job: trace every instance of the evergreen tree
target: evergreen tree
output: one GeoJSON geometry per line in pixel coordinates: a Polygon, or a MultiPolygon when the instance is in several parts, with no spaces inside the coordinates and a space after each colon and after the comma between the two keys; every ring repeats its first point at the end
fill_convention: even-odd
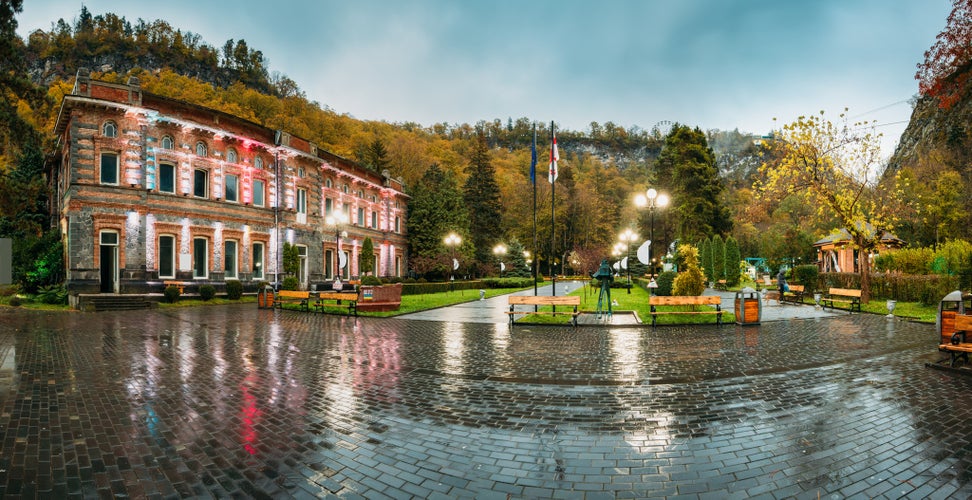
{"type": "Polygon", "coordinates": [[[669,214],[675,219],[676,237],[681,241],[699,241],[711,234],[725,234],[731,231],[732,225],[728,209],[720,204],[724,187],[723,182],[720,178],[713,151],[708,146],[705,134],[698,128],[693,130],[686,126],[676,124],[668,135],[663,149],[658,161],[659,182],[662,187],[670,187],[672,205],[669,214]]]}
{"type": "Polygon", "coordinates": [[[713,271],[712,281],[717,282],[726,278],[726,262],[725,243],[721,236],[717,234],[711,238],[711,255],[713,271]]]}
{"type": "Polygon", "coordinates": [[[518,240],[514,239],[509,243],[507,255],[505,262],[506,266],[505,277],[518,277],[529,278],[532,274],[531,267],[526,263],[526,259],[524,255],[525,248],[518,240]]]}
{"type": "Polygon", "coordinates": [[[479,132],[470,164],[470,174],[464,187],[464,196],[469,216],[471,241],[474,251],[474,259],[479,266],[487,266],[492,258],[492,249],[494,244],[502,240],[503,231],[500,224],[502,213],[499,187],[495,177],[495,171],[492,165],[485,135],[479,132]]]}
{"type": "Polygon", "coordinates": [[[366,237],[363,241],[361,250],[359,254],[359,259],[358,270],[361,275],[366,275],[374,272],[375,262],[373,241],[370,237],[366,237]]]}
{"type": "Polygon", "coordinates": [[[735,238],[729,236],[726,240],[725,247],[726,275],[727,285],[731,287],[739,284],[741,276],[739,265],[741,261],[741,254],[739,246],[735,238]]]}
{"type": "Polygon", "coordinates": [[[408,221],[410,256],[422,258],[434,258],[442,255],[442,240],[451,230],[465,239],[469,232],[469,224],[462,196],[456,178],[433,163],[426,171],[417,187],[408,206],[408,221]]]}
{"type": "Polygon", "coordinates": [[[711,240],[707,237],[699,246],[699,255],[700,265],[704,273],[707,282],[715,282],[714,274],[714,270],[712,258],[712,253],[711,240]]]}
{"type": "Polygon", "coordinates": [[[390,163],[388,156],[388,152],[384,144],[380,138],[377,138],[369,144],[363,153],[362,163],[363,163],[373,169],[374,171],[379,172],[387,168],[390,163]]]}

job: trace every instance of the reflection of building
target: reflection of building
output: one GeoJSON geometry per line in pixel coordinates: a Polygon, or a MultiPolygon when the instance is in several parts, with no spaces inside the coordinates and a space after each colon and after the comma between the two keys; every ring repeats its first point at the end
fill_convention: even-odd
{"type": "MultiPolygon", "coordinates": [[[[849,233],[845,228],[840,231],[814,243],[814,247],[817,251],[817,261],[820,272],[859,272],[857,259],[860,251],[855,245],[849,233]]],[[[885,250],[904,247],[905,242],[890,233],[886,233],[881,237],[881,242],[877,249],[877,254],[885,250]]]]}
{"type": "Polygon", "coordinates": [[[222,112],[143,92],[136,78],[124,85],[90,80],[85,69],[80,71],[73,91],[63,99],[55,127],[58,143],[49,167],[55,206],[65,244],[66,284],[70,293],[132,293],[159,292],[167,280],[221,285],[227,280],[240,280],[250,289],[258,282],[282,280],[282,249],[285,242],[295,246],[299,257],[297,275],[303,287],[338,275],[339,250],[349,264],[339,273],[345,277],[357,277],[362,241],[372,238],[376,276],[400,276],[405,266],[405,218],[407,198],[399,181],[322,150],[306,140],[222,112]],[[325,216],[343,210],[346,222],[338,249],[336,228],[325,226],[325,216]]]}

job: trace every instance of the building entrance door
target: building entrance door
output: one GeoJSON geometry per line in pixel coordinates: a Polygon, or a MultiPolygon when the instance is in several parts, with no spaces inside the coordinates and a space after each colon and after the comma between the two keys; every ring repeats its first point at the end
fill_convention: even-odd
{"type": "Polygon", "coordinates": [[[100,259],[100,293],[117,293],[118,289],[118,234],[113,232],[101,232],[100,259]]]}

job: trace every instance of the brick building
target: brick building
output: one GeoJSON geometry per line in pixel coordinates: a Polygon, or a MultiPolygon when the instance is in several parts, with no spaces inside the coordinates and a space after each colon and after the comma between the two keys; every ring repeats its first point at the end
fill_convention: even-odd
{"type": "Polygon", "coordinates": [[[226,280],[239,280],[252,291],[260,281],[273,282],[283,279],[282,250],[285,242],[295,246],[299,255],[298,277],[302,288],[340,276],[344,279],[357,278],[363,240],[372,238],[375,276],[400,276],[406,267],[405,219],[407,200],[401,182],[320,149],[306,140],[222,112],[143,92],[136,78],[123,85],[91,80],[86,70],[80,70],[73,91],[63,99],[54,130],[59,139],[49,166],[56,213],[65,245],[66,285],[74,301],[82,293],[134,293],[161,292],[166,281],[180,281],[195,285],[210,283],[221,289],[226,280]]]}

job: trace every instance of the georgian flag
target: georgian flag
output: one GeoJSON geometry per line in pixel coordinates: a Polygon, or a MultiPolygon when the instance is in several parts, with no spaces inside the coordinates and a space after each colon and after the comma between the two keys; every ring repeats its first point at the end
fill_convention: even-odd
{"type": "Polygon", "coordinates": [[[554,132],[552,136],[553,138],[552,147],[550,155],[550,159],[548,179],[552,185],[557,179],[558,175],[557,161],[559,161],[559,155],[557,145],[556,136],[554,132]]]}

